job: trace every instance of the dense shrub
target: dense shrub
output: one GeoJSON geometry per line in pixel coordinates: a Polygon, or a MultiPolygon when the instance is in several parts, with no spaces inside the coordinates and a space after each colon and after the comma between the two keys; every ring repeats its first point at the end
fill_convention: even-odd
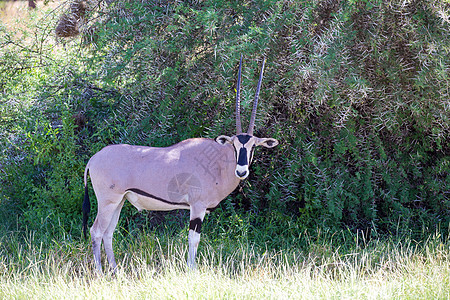
{"type": "MultiPolygon", "coordinates": [[[[82,192],[82,174],[86,160],[104,145],[123,142],[164,147],[189,137],[210,137],[233,133],[234,86],[239,56],[245,54],[243,81],[243,114],[249,115],[260,63],[264,56],[267,60],[255,135],[278,138],[281,143],[275,150],[258,152],[249,179],[224,204],[220,213],[229,224],[223,224],[235,229],[236,213],[244,215],[248,226],[267,230],[267,234],[295,235],[295,231],[319,226],[333,230],[341,228],[361,230],[370,235],[410,230],[418,233],[448,227],[450,202],[449,93],[449,4],[444,1],[323,1],[306,2],[284,1],[117,1],[106,5],[92,6],[85,16],[88,38],[70,41],[63,58],[52,61],[44,79],[36,80],[43,72],[19,70],[14,78],[1,77],[3,103],[9,108],[2,111],[2,138],[15,141],[2,152],[3,197],[17,204],[23,212],[21,219],[34,227],[42,219],[59,220],[67,227],[73,219],[78,223],[82,192]],[[15,94],[17,102],[10,101],[12,88],[18,88],[27,76],[33,79],[31,92],[22,87],[21,91],[32,98],[30,106],[22,107],[22,98],[15,94]],[[3,121],[13,118],[17,125],[3,121]]],[[[125,207],[128,227],[143,219],[125,207]]],[[[2,57],[13,65],[14,55],[2,57]]]]}

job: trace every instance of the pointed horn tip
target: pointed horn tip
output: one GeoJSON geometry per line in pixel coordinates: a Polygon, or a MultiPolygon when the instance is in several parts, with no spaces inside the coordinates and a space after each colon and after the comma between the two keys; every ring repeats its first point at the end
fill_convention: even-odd
{"type": "Polygon", "coordinates": [[[241,54],[239,65],[238,78],[236,90],[236,128],[237,134],[243,133],[242,132],[241,120],[240,115],[240,87],[241,75],[242,63],[243,55],[241,54]]]}
{"type": "Polygon", "coordinates": [[[261,68],[261,74],[262,74],[265,67],[266,58],[263,58],[263,60],[261,68]]]}
{"type": "Polygon", "coordinates": [[[253,105],[252,113],[249,126],[246,134],[253,135],[254,127],[256,119],[257,108],[259,95],[261,85],[262,81],[263,73],[266,59],[264,58],[263,57],[263,62],[262,64],[259,78],[257,88],[253,105]]]}

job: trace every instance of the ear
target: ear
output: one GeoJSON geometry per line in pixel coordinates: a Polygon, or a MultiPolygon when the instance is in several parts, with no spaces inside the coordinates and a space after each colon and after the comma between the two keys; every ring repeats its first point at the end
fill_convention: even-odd
{"type": "Polygon", "coordinates": [[[278,145],[279,143],[276,139],[272,138],[258,138],[257,142],[254,144],[257,146],[263,146],[267,148],[272,148],[278,145]]]}
{"type": "Polygon", "coordinates": [[[228,143],[229,144],[233,144],[232,138],[228,136],[222,135],[219,136],[214,140],[218,143],[222,145],[224,145],[228,143]]]}

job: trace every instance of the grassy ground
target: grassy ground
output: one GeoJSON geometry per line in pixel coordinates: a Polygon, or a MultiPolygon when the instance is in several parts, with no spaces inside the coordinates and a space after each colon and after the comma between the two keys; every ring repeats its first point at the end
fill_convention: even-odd
{"type": "Polygon", "coordinates": [[[115,276],[108,275],[100,276],[93,271],[90,245],[62,236],[46,244],[33,234],[24,236],[10,231],[0,238],[0,298],[65,299],[80,298],[99,299],[173,298],[177,299],[218,298],[285,299],[289,298],[304,299],[340,298],[351,299],[446,299],[450,297],[450,243],[435,235],[420,244],[402,237],[402,242],[393,240],[349,241],[345,245],[335,242],[327,242],[322,238],[309,242],[308,249],[287,249],[283,251],[258,250],[248,244],[229,241],[232,245],[221,245],[220,241],[212,242],[206,234],[199,250],[199,267],[197,271],[187,271],[185,261],[187,244],[184,232],[158,237],[153,233],[142,233],[133,239],[117,235],[115,242],[116,253],[119,259],[119,267],[115,276]],[[234,250],[225,253],[225,248],[234,250]]]}

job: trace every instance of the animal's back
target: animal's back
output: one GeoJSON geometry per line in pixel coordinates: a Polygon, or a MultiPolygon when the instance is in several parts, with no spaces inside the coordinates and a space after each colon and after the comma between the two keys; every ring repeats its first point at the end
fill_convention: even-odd
{"type": "MultiPolygon", "coordinates": [[[[169,184],[181,177],[190,176],[201,182],[204,187],[229,184],[228,180],[237,181],[234,175],[235,162],[232,147],[220,145],[211,139],[199,138],[185,140],[169,147],[161,148],[121,144],[108,146],[99,151],[89,160],[88,167],[92,182],[95,187],[104,189],[109,188],[123,194],[128,188],[137,188],[156,193],[161,197],[167,197],[166,190],[170,189],[169,184]],[[151,191],[155,188],[159,191],[151,191]]],[[[228,192],[219,190],[219,194],[228,192]]]]}

